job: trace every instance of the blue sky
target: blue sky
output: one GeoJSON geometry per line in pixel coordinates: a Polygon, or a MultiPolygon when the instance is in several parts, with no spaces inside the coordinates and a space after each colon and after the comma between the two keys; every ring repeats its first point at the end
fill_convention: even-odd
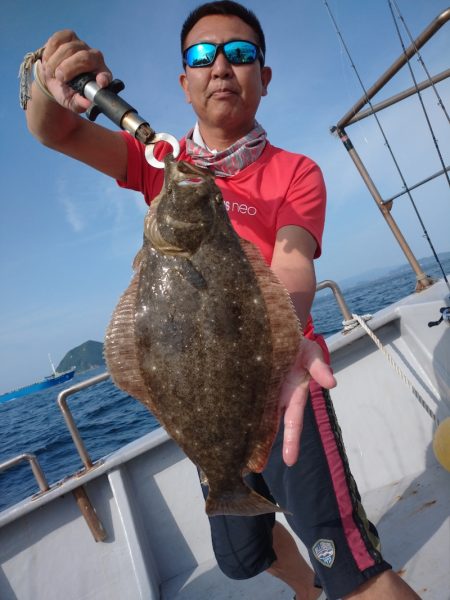
{"type": "MultiPolygon", "coordinates": [[[[89,339],[102,340],[111,312],[130,279],[132,258],[140,246],[145,205],[139,194],[119,189],[115,182],[74,161],[42,147],[28,134],[18,100],[18,69],[25,52],[39,48],[56,29],[72,28],[93,47],[101,48],[114,75],[127,84],[123,96],[158,130],[182,136],[195,122],[178,85],[180,65],[178,34],[186,14],[199,3],[192,0],[167,0],[163,3],[129,0],[65,3],[57,1],[2,0],[2,17],[0,22],[1,130],[2,207],[0,225],[0,392],[43,377],[49,370],[47,352],[57,364],[67,350],[89,339]]],[[[341,143],[328,131],[362,94],[322,0],[244,0],[259,16],[267,37],[267,62],[275,71],[268,96],[263,99],[258,116],[273,144],[311,156],[323,168],[329,196],[323,255],[316,264],[318,280],[329,278],[338,281],[380,266],[405,262],[341,143]]],[[[328,0],[364,82],[369,87],[402,51],[386,0],[328,0]]],[[[410,185],[440,169],[418,102],[409,100],[400,107],[390,108],[379,115],[410,185]]],[[[372,118],[347,130],[384,196],[400,192],[401,186],[372,118]]],[[[414,195],[437,251],[449,251],[450,190],[442,177],[414,195]]],[[[414,38],[448,5],[448,0],[396,0],[414,38]]],[[[418,257],[430,255],[407,199],[397,200],[393,213],[418,257]]],[[[450,27],[448,23],[422,53],[432,74],[448,68],[450,27]]],[[[450,138],[445,118],[430,90],[423,95],[448,165],[450,138]]],[[[406,70],[391,83],[379,99],[413,85],[406,70]]],[[[450,81],[439,84],[438,89],[449,110],[450,81]]],[[[420,82],[425,77],[414,60],[414,68],[420,82]]]]}

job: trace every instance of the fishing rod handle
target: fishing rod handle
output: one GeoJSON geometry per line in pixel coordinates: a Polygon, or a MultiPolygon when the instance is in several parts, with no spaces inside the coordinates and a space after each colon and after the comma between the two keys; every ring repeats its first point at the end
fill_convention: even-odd
{"type": "Polygon", "coordinates": [[[139,116],[135,108],[134,108],[117,94],[125,88],[124,83],[118,79],[114,79],[107,87],[101,88],[97,83],[94,73],[83,73],[73,79],[69,82],[70,87],[93,103],[86,113],[89,120],[94,121],[101,112],[118,126],[130,133],[140,141],[145,144],[149,144],[155,135],[154,130],[150,127],[149,123],[139,116]]]}

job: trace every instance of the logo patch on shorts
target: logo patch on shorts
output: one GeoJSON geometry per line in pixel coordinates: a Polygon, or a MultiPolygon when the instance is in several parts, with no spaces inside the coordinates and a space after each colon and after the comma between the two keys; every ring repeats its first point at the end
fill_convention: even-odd
{"type": "Polygon", "coordinates": [[[319,539],[312,547],[312,551],[316,559],[323,565],[331,569],[335,559],[335,546],[332,540],[323,539],[319,539]]]}

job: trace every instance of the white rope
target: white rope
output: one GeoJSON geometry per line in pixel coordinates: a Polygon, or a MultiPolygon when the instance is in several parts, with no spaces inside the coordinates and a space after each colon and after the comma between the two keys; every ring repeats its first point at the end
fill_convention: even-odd
{"type": "MultiPolygon", "coordinates": [[[[351,319],[342,321],[343,328],[343,332],[346,333],[357,327],[359,323],[357,319],[353,318],[351,319]]],[[[372,316],[371,314],[367,314],[365,315],[357,316],[365,321],[371,320],[372,316]]]]}
{"type": "Polygon", "coordinates": [[[402,380],[410,389],[415,398],[416,398],[427,413],[430,416],[437,427],[439,425],[439,421],[433,411],[424,399],[419,393],[388,351],[383,345],[379,339],[364,321],[364,316],[360,316],[356,314],[352,314],[353,319],[357,321],[367,334],[386,357],[388,361],[402,380]]]}
{"type": "MultiPolygon", "coordinates": [[[[19,78],[20,82],[19,89],[19,99],[21,108],[25,110],[28,102],[31,98],[31,77],[33,70],[33,66],[36,62],[36,61],[41,59],[44,51],[45,47],[43,47],[33,52],[28,52],[24,57],[19,70],[19,78]]],[[[38,86],[42,88],[43,82],[39,80],[42,85],[38,86]]],[[[50,92],[46,91],[50,94],[50,92]]]]}

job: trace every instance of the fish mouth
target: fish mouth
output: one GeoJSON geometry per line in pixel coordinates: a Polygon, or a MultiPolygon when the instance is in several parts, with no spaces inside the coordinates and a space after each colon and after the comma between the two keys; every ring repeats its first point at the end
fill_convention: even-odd
{"type": "Polygon", "coordinates": [[[195,186],[200,185],[205,182],[204,178],[203,178],[192,176],[193,177],[188,177],[177,182],[177,185],[181,187],[186,186],[195,186]]]}
{"type": "Polygon", "coordinates": [[[183,229],[187,230],[197,226],[202,222],[199,220],[184,221],[170,215],[165,215],[165,223],[168,225],[177,229],[183,229]]]}
{"type": "Polygon", "coordinates": [[[177,174],[175,179],[177,186],[199,186],[212,177],[211,172],[207,169],[183,161],[177,162],[177,174]]]}

